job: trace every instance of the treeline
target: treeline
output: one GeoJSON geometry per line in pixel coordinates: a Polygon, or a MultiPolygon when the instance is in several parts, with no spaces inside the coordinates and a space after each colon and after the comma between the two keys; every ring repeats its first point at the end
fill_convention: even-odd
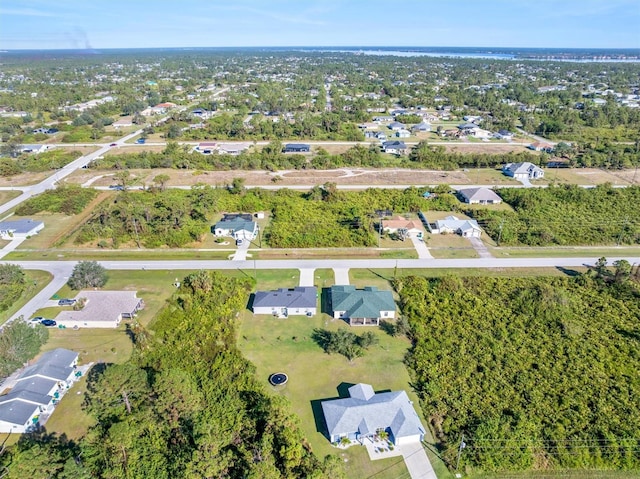
{"type": "Polygon", "coordinates": [[[105,247],[118,247],[124,244],[136,244],[150,248],[164,246],[181,247],[203,239],[204,235],[210,234],[210,228],[220,217],[219,212],[245,212],[270,211],[272,219],[262,238],[270,247],[279,248],[374,246],[377,242],[376,210],[392,210],[397,213],[416,212],[424,208],[448,210],[458,201],[451,195],[445,194],[427,203],[417,188],[402,190],[369,189],[361,192],[338,191],[335,184],[328,183],[321,187],[317,186],[307,193],[284,189],[273,191],[257,189],[250,190],[205,187],[200,186],[187,190],[153,188],[145,191],[123,191],[114,199],[102,203],[82,227],[75,239],[78,244],[93,243],[105,247]]]}
{"type": "Polygon", "coordinates": [[[638,216],[638,206],[640,202],[640,187],[613,188],[609,183],[592,188],[583,188],[573,185],[550,186],[549,188],[505,188],[497,190],[498,194],[513,207],[515,211],[500,211],[484,209],[471,209],[464,211],[479,221],[489,235],[500,244],[538,246],[561,245],[636,244],[640,244],[640,220],[638,216]]]}
{"type": "Polygon", "coordinates": [[[268,394],[255,376],[255,367],[243,357],[236,346],[236,315],[246,304],[251,287],[249,280],[231,279],[214,272],[200,271],[185,278],[180,288],[154,321],[149,331],[135,326],[132,331],[136,347],[132,358],[124,364],[97,366],[90,372],[84,408],[96,422],[87,436],[75,443],[45,436],[25,436],[0,459],[8,465],[8,479],[27,477],[74,478],[104,478],[153,479],[220,477],[233,479],[344,478],[344,473],[338,457],[328,456],[322,462],[314,456],[304,438],[286,400],[280,396],[268,394]],[[23,475],[31,468],[31,476],[23,475]]]}
{"type": "Polygon", "coordinates": [[[0,334],[0,378],[5,378],[11,374],[37,355],[42,345],[47,341],[49,334],[47,328],[41,325],[31,325],[20,319],[4,326],[0,334]]]}
{"type": "Polygon", "coordinates": [[[537,469],[596,469],[640,471],[640,384],[638,380],[640,327],[640,290],[630,282],[607,284],[589,274],[573,278],[470,278],[448,277],[430,280],[420,277],[399,278],[395,285],[401,296],[401,308],[411,325],[414,345],[406,359],[425,414],[443,445],[445,460],[454,465],[462,437],[466,446],[462,451],[459,468],[474,471],[511,471],[537,469]]]}
{"type": "Polygon", "coordinates": [[[25,290],[26,284],[24,272],[20,266],[8,264],[0,264],[0,311],[4,311],[6,310],[17,301],[25,290]]]}
{"type": "Polygon", "coordinates": [[[93,189],[70,184],[62,184],[55,189],[46,191],[39,195],[32,197],[17,207],[15,211],[16,215],[23,216],[33,215],[41,212],[60,213],[71,215],[80,213],[97,195],[97,191],[93,189]]]}
{"type": "Polygon", "coordinates": [[[82,152],[76,151],[68,152],[58,149],[36,154],[24,154],[15,159],[9,158],[0,158],[0,176],[11,176],[25,172],[41,172],[59,169],[65,166],[81,156],[82,152]]]}

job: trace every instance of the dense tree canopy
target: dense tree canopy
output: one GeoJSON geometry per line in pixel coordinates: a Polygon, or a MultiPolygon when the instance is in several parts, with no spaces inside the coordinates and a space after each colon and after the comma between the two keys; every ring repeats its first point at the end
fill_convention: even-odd
{"type": "Polygon", "coordinates": [[[640,322],[640,291],[632,283],[610,284],[585,275],[574,278],[446,278],[430,280],[411,276],[397,280],[403,313],[409,318],[415,343],[407,360],[426,415],[446,448],[446,457],[454,459],[462,433],[467,444],[462,460],[463,464],[486,470],[516,470],[538,468],[588,468],[640,470],[640,375],[640,322]]]}

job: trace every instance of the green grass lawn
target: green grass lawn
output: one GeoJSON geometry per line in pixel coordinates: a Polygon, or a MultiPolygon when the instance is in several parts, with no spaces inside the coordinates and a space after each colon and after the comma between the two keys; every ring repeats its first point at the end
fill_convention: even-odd
{"type": "Polygon", "coordinates": [[[16,261],[25,260],[46,260],[50,261],[89,260],[177,260],[181,259],[190,260],[204,259],[202,260],[213,260],[228,259],[229,255],[233,254],[233,250],[219,251],[179,250],[158,249],[152,250],[124,249],[84,250],[80,249],[70,250],[65,249],[55,250],[43,249],[41,250],[16,250],[8,255],[3,259],[16,261]]]}
{"type": "Polygon", "coordinates": [[[7,310],[0,312],[0,324],[7,320],[21,308],[51,281],[52,275],[46,271],[32,270],[25,270],[25,279],[27,287],[19,299],[7,310]]]}
{"type": "Polygon", "coordinates": [[[1,191],[0,192],[0,205],[1,205],[19,196],[22,192],[17,190],[3,190],[1,191]]]}
{"type": "MultiPolygon", "coordinates": [[[[355,446],[343,451],[333,448],[319,429],[324,428],[318,401],[338,397],[338,386],[342,390],[345,385],[363,382],[372,384],[375,390],[406,390],[412,400],[418,405],[417,396],[411,391],[409,375],[402,361],[411,342],[403,338],[393,338],[376,328],[359,329],[355,332],[373,331],[381,342],[366,352],[365,356],[350,362],[342,356],[326,354],[311,338],[315,328],[334,330],[349,327],[346,323],[323,314],[312,317],[290,317],[286,319],[278,319],[265,315],[255,316],[247,310],[241,316],[238,345],[245,356],[255,364],[258,378],[271,393],[285,396],[290,400],[293,412],[300,418],[302,430],[317,455],[338,454],[345,459],[349,477],[400,477],[407,472],[403,463],[395,464],[398,460],[382,461],[369,461],[365,449],[355,446]],[[274,388],[267,383],[269,375],[278,371],[283,371],[289,375],[289,381],[283,388],[274,388]]],[[[315,280],[329,286],[333,280],[326,270],[317,270],[315,280]]],[[[440,462],[437,467],[444,468],[440,462]]]]}
{"type": "Polygon", "coordinates": [[[575,247],[501,247],[489,248],[492,254],[497,258],[520,257],[595,257],[636,256],[640,255],[640,248],[623,246],[621,247],[614,246],[590,247],[575,247]]]}
{"type": "MultiPolygon", "coordinates": [[[[452,234],[441,235],[439,234],[429,234],[426,244],[434,258],[477,258],[478,254],[473,248],[469,240],[458,235],[452,234]]],[[[432,222],[431,218],[428,219],[432,222]]]]}
{"type": "Polygon", "coordinates": [[[87,430],[96,423],[94,420],[82,410],[82,404],[85,397],[87,382],[86,376],[84,376],[72,386],[62,399],[46,423],[45,428],[49,433],[54,432],[60,434],[64,433],[68,439],[76,440],[85,435],[87,430]]]}

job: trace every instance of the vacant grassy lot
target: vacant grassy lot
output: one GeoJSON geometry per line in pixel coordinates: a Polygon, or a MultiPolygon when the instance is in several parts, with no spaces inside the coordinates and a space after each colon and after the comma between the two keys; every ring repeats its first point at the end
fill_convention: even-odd
{"type": "Polygon", "coordinates": [[[7,310],[0,312],[0,324],[7,320],[21,308],[34,296],[48,284],[52,280],[52,275],[46,271],[30,270],[25,270],[26,289],[18,300],[7,310]]]}
{"type": "Polygon", "coordinates": [[[469,473],[467,477],[470,479],[638,479],[638,472],[631,472],[604,470],[559,470],[557,471],[534,471],[520,472],[492,473],[469,473]]]}
{"type": "Polygon", "coordinates": [[[133,249],[126,250],[120,249],[116,250],[108,249],[101,250],[65,249],[55,250],[40,249],[36,250],[13,251],[3,259],[16,261],[25,260],[44,260],[53,261],[57,260],[61,261],[76,260],[142,260],[177,260],[181,259],[190,260],[214,260],[227,259],[229,255],[234,252],[230,249],[226,251],[222,250],[216,251],[184,250],[177,250],[159,249],[155,250],[133,249]]]}
{"type": "Polygon", "coordinates": [[[426,243],[432,255],[436,258],[477,258],[478,254],[473,248],[469,240],[458,235],[452,234],[440,235],[442,234],[429,234],[426,243]]]}
{"type": "Polygon", "coordinates": [[[640,247],[611,246],[609,247],[513,247],[500,247],[490,248],[490,250],[495,257],[601,257],[636,256],[640,255],[640,247]]]}

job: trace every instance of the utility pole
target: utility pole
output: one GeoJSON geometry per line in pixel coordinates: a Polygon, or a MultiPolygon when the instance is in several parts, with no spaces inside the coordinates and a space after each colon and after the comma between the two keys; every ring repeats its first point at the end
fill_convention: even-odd
{"type": "Polygon", "coordinates": [[[462,434],[461,437],[458,451],[456,465],[456,472],[458,471],[462,450],[466,447],[466,443],[464,441],[464,434],[462,434]]]}

